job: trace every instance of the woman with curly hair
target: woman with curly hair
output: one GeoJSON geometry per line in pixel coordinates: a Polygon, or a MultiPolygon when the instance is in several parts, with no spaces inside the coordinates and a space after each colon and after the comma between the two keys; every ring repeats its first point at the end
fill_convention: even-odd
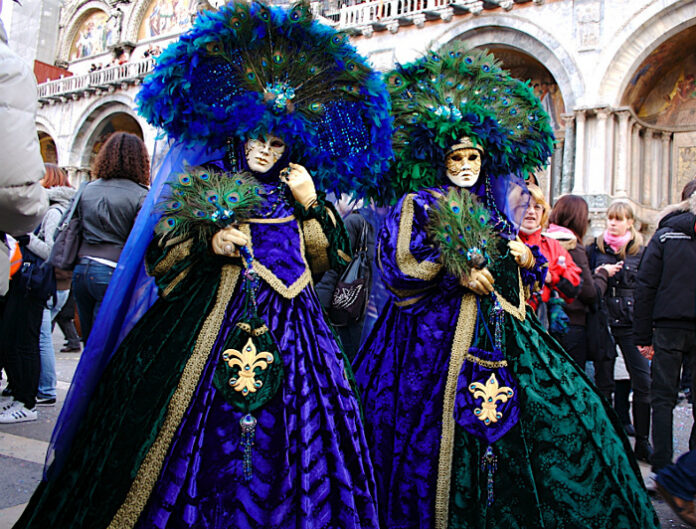
{"type": "Polygon", "coordinates": [[[80,199],[78,213],[82,221],[82,244],[79,251],[79,261],[73,276],[73,287],[82,329],[83,339],[86,342],[122,250],[147,193],[150,178],[148,153],[142,139],[132,134],[118,131],[110,136],[99,152],[93,166],[93,174],[97,179],[87,185],[80,199]]]}

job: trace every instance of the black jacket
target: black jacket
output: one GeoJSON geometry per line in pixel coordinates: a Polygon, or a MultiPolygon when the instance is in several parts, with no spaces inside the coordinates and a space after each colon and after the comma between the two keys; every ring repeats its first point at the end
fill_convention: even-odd
{"type": "Polygon", "coordinates": [[[83,242],[79,252],[80,256],[100,257],[114,261],[118,261],[122,249],[130,233],[137,215],[144,201],[148,191],[146,187],[128,179],[117,179],[103,180],[99,179],[88,184],[85,188],[78,204],[78,212],[81,218],[83,242]]]}
{"type": "Polygon", "coordinates": [[[637,345],[650,345],[652,341],[652,331],[654,327],[696,330],[696,193],[687,201],[683,202],[669,212],[660,222],[656,232],[645,250],[639,269],[635,294],[635,301],[633,331],[637,345]]]}
{"type": "MultiPolygon", "coordinates": [[[[623,259],[606,243],[603,244],[603,252],[596,239],[588,249],[588,257],[591,270],[595,270],[599,266],[606,264],[615,264],[622,260],[624,264],[621,270],[607,280],[607,288],[604,298],[608,313],[608,322],[614,330],[625,329],[629,332],[633,325],[634,301],[634,290],[636,286],[639,265],[644,251],[642,247],[635,253],[631,255],[628,250],[623,259]]],[[[628,244],[629,248],[636,243],[632,239],[628,244]]]]}

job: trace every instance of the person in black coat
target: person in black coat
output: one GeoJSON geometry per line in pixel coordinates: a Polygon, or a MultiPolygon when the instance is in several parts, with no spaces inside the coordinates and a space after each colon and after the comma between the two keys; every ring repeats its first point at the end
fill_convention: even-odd
{"type": "MultiPolygon", "coordinates": [[[[633,340],[632,328],[634,305],[634,292],[639,265],[643,254],[642,237],[634,228],[634,213],[628,202],[616,202],[607,209],[607,230],[588,247],[588,259],[592,270],[608,265],[619,265],[619,271],[608,279],[607,289],[604,295],[604,305],[608,314],[608,321],[615,343],[619,346],[630,376],[633,393],[633,424],[635,429],[636,441],[634,450],[637,459],[648,462],[653,450],[649,442],[650,426],[650,362],[640,354],[633,340]]],[[[614,372],[615,358],[595,362],[595,376],[598,389],[611,400],[611,396],[614,391],[614,372]]]]}
{"type": "MultiPolygon", "coordinates": [[[[682,361],[686,360],[692,370],[692,392],[696,381],[696,284],[696,180],[692,180],[684,189],[682,195],[683,201],[667,209],[663,214],[656,232],[645,250],[638,272],[635,299],[633,328],[634,340],[641,354],[652,361],[651,405],[653,417],[653,434],[654,452],[651,464],[655,473],[672,462],[672,440],[673,434],[672,413],[677,401],[682,361]]],[[[696,448],[696,428],[692,427],[689,445],[692,450],[696,448]]]]}
{"type": "MultiPolygon", "coordinates": [[[[357,208],[351,211],[354,202],[342,198],[336,205],[338,212],[344,215],[343,220],[350,239],[351,248],[354,255],[358,247],[363,227],[366,227],[367,255],[371,264],[374,260],[375,249],[374,238],[374,230],[370,223],[366,220],[357,208]]],[[[333,325],[340,339],[344,352],[351,361],[355,356],[360,345],[361,337],[365,319],[364,313],[359,321],[345,325],[337,325],[328,318],[333,325]]],[[[315,285],[315,290],[322,306],[327,312],[330,307],[334,290],[340,277],[339,270],[331,269],[324,273],[320,280],[315,285]]]]}

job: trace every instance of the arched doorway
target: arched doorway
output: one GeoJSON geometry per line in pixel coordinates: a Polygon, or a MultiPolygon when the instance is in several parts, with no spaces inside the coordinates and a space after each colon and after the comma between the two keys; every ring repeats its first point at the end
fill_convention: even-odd
{"type": "Polygon", "coordinates": [[[143,139],[143,131],[135,118],[128,114],[123,112],[117,112],[105,118],[96,128],[90,139],[88,141],[83,160],[83,166],[90,167],[100,149],[109,136],[115,132],[126,132],[131,133],[143,139]]]}
{"type": "Polygon", "coordinates": [[[696,25],[675,35],[655,48],[633,71],[621,100],[622,106],[630,107],[637,119],[632,128],[632,146],[633,164],[631,174],[632,191],[644,202],[649,201],[660,207],[677,200],[684,185],[696,176],[696,57],[692,52],[696,45],[696,25]]]}
{"type": "Polygon", "coordinates": [[[57,148],[55,142],[51,136],[45,132],[39,131],[38,134],[40,146],[40,150],[42,158],[45,163],[49,163],[58,164],[57,148]]]}

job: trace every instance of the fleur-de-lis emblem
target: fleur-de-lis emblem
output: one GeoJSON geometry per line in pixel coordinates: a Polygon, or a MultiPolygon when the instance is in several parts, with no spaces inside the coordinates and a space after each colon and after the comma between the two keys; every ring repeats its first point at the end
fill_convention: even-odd
{"type": "Polygon", "coordinates": [[[230,367],[238,366],[239,370],[236,376],[230,378],[229,383],[232,388],[246,396],[251,393],[255,392],[263,385],[262,381],[255,379],[255,368],[260,368],[263,372],[273,361],[273,355],[268,352],[261,352],[257,353],[257,348],[250,337],[241,351],[230,349],[224,351],[222,355],[223,360],[227,362],[230,367]]]}
{"type": "Polygon", "coordinates": [[[474,412],[478,419],[484,422],[488,426],[502,418],[502,413],[497,411],[498,402],[505,403],[514,395],[514,391],[509,387],[504,386],[500,387],[494,373],[491,375],[485,385],[479,382],[471,383],[468,389],[473,394],[474,398],[483,398],[481,408],[476,408],[474,412]]]}

